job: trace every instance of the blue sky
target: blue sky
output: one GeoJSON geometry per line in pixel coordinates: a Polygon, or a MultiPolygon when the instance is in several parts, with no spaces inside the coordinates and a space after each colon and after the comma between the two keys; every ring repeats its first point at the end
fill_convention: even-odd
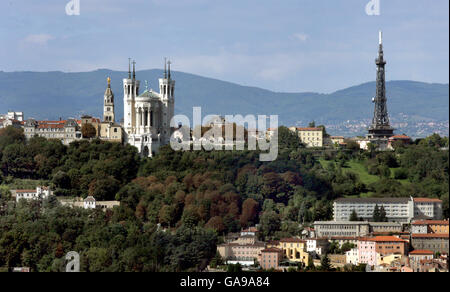
{"type": "Polygon", "coordinates": [[[164,56],[172,58],[174,70],[197,74],[241,84],[285,92],[302,92],[307,91],[330,92],[375,79],[375,64],[379,29],[383,29],[388,80],[412,80],[428,82],[449,83],[449,0],[380,0],[381,16],[369,16],[364,12],[368,0],[176,0],[81,0],[80,16],[67,16],[64,9],[69,0],[0,0],[0,71],[53,71],[78,72],[106,68],[116,70],[127,70],[128,56],[136,59],[138,69],[162,68],[164,56]]]}

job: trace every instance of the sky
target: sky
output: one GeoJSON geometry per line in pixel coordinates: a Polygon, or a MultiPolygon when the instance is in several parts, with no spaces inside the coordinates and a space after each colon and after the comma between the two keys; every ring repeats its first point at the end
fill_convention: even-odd
{"type": "Polygon", "coordinates": [[[65,7],[69,0],[0,0],[0,71],[50,71],[81,72],[99,69],[127,70],[129,56],[137,61],[137,70],[162,68],[164,57],[170,57],[175,70],[280,92],[317,92],[328,93],[351,86],[375,80],[376,74],[375,60],[378,47],[378,31],[383,30],[387,80],[411,80],[435,83],[449,83],[449,0],[380,0],[380,15],[367,15],[366,8],[369,0],[132,0],[80,0],[80,15],[67,15],[65,7]]]}

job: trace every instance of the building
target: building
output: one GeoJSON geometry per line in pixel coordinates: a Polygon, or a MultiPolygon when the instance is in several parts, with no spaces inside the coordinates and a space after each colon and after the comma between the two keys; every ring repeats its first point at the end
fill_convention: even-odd
{"type": "Polygon", "coordinates": [[[370,230],[371,234],[382,233],[386,233],[399,234],[403,233],[403,224],[398,222],[369,222],[370,230]]]}
{"type": "Polygon", "coordinates": [[[312,148],[313,147],[323,147],[324,145],[324,132],[323,128],[309,127],[311,128],[300,128],[292,127],[288,129],[297,134],[301,141],[303,143],[308,147],[312,148]]]}
{"type": "Polygon", "coordinates": [[[369,240],[371,239],[365,239],[363,238],[358,241],[357,249],[358,247],[358,263],[361,264],[366,264],[370,266],[376,266],[377,262],[377,258],[376,245],[375,241],[369,240]]]}
{"type": "Polygon", "coordinates": [[[408,242],[404,240],[394,236],[377,236],[370,239],[368,240],[371,240],[375,242],[376,246],[376,252],[382,256],[392,255],[390,254],[406,255],[408,250],[408,242]]]}
{"type": "Polygon", "coordinates": [[[282,261],[283,257],[283,250],[282,250],[278,248],[268,248],[261,251],[261,257],[260,264],[262,269],[267,270],[275,269],[275,270],[279,269],[280,263],[282,261]]]}
{"type": "Polygon", "coordinates": [[[380,30],[379,35],[379,46],[378,57],[376,60],[377,69],[376,90],[375,98],[372,100],[375,106],[374,113],[371,126],[369,128],[367,137],[372,144],[376,145],[381,150],[387,149],[388,145],[388,139],[394,135],[394,129],[390,125],[389,117],[387,107],[387,102],[385,80],[385,67],[386,63],[384,56],[382,38],[382,33],[380,30]]]}
{"type": "Polygon", "coordinates": [[[414,249],[421,250],[429,250],[435,253],[439,253],[443,254],[444,253],[449,254],[449,234],[440,234],[432,233],[430,234],[411,234],[411,244],[414,249]]]}
{"type": "Polygon", "coordinates": [[[420,272],[421,265],[421,261],[426,260],[432,260],[434,257],[434,252],[429,250],[415,250],[409,253],[410,268],[415,272],[420,272]]]}
{"type": "Polygon", "coordinates": [[[283,250],[284,255],[290,262],[299,263],[303,263],[304,265],[308,265],[309,259],[309,255],[307,251],[306,241],[298,238],[284,238],[279,241],[278,246],[272,246],[283,250]]]}
{"type": "Polygon", "coordinates": [[[426,219],[441,220],[442,218],[442,200],[437,199],[433,198],[414,198],[414,218],[422,219],[426,219]]]}
{"type": "Polygon", "coordinates": [[[355,266],[359,265],[359,250],[357,247],[352,249],[351,250],[346,252],[346,264],[355,265],[355,266]]]}
{"type": "Polygon", "coordinates": [[[310,238],[306,239],[307,252],[311,254],[311,255],[315,257],[319,257],[326,253],[330,244],[327,238],[310,238]]]}
{"type": "Polygon", "coordinates": [[[449,232],[449,221],[447,220],[416,220],[418,221],[414,221],[411,225],[411,233],[416,234],[426,234],[430,233],[443,234],[448,234],[449,232]]]}
{"type": "Polygon", "coordinates": [[[388,148],[393,149],[394,149],[395,144],[398,144],[407,145],[411,143],[411,137],[404,135],[394,135],[388,139],[388,148]]]}
{"type": "Polygon", "coordinates": [[[342,136],[331,136],[330,138],[332,145],[340,145],[345,143],[345,138],[342,136]]]}
{"type": "Polygon", "coordinates": [[[74,141],[82,139],[81,129],[77,121],[73,119],[56,121],[37,121],[33,119],[30,119],[26,121],[25,120],[24,129],[25,138],[30,139],[36,136],[43,137],[47,139],[55,139],[60,140],[63,144],[67,145],[74,141]]]}
{"type": "Polygon", "coordinates": [[[365,238],[360,238],[358,241],[358,263],[362,264],[366,264],[372,266],[376,266],[380,263],[385,263],[390,260],[392,261],[397,260],[403,256],[407,254],[407,243],[406,241],[393,236],[375,236],[377,237],[365,238]],[[397,257],[393,256],[390,257],[390,255],[398,255],[397,257]]]}
{"type": "Polygon", "coordinates": [[[13,197],[15,197],[16,201],[17,202],[18,202],[23,199],[28,200],[44,199],[49,197],[49,196],[53,194],[53,193],[49,188],[49,187],[42,186],[38,186],[35,190],[12,190],[11,192],[13,197]]]}
{"type": "Polygon", "coordinates": [[[261,251],[267,248],[264,242],[257,241],[256,235],[246,234],[236,236],[235,235],[231,236],[229,241],[228,239],[226,243],[217,246],[217,250],[223,259],[228,263],[239,263],[247,266],[255,264],[256,260],[260,262],[261,258],[261,251]]]}
{"type": "Polygon", "coordinates": [[[17,128],[22,128],[24,124],[24,116],[23,112],[15,112],[11,111],[6,114],[2,115],[0,115],[0,129],[3,128],[10,126],[17,128]]]}
{"type": "Polygon", "coordinates": [[[333,237],[358,237],[365,236],[369,235],[370,231],[370,227],[368,222],[358,221],[317,221],[313,223],[317,238],[318,237],[330,238],[333,237]]]}
{"type": "Polygon", "coordinates": [[[121,126],[115,122],[115,107],[114,94],[111,88],[111,80],[109,76],[107,79],[107,87],[104,94],[103,120],[99,125],[99,139],[107,141],[112,142],[123,143],[123,130],[121,126]]]}
{"type": "Polygon", "coordinates": [[[372,220],[374,208],[378,205],[379,208],[384,207],[388,221],[395,222],[410,223],[415,218],[425,218],[437,220],[442,219],[442,201],[437,199],[419,198],[409,198],[406,197],[402,198],[341,198],[334,201],[334,221],[345,221],[349,219],[353,211],[357,212],[357,216],[365,220],[372,220]]]}
{"type": "Polygon", "coordinates": [[[155,92],[148,88],[147,84],[144,92],[140,95],[140,81],[136,80],[135,67],[135,63],[133,60],[133,72],[129,66],[128,78],[123,79],[124,97],[124,123],[125,139],[126,143],[136,147],[141,155],[145,157],[149,157],[154,156],[162,145],[169,144],[172,133],[172,129],[170,124],[171,120],[174,115],[174,106],[175,100],[174,96],[175,90],[175,82],[171,76],[170,61],[164,66],[168,65],[168,71],[164,69],[164,77],[159,79],[159,92],[155,92]]]}

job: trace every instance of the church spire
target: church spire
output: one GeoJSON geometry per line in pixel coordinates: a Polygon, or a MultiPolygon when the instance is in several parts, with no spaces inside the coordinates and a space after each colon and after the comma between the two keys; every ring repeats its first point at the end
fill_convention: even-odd
{"type": "Polygon", "coordinates": [[[133,63],[133,80],[137,79],[136,78],[135,67],[136,63],[134,59],[132,63],[133,63]]]}
{"type": "Polygon", "coordinates": [[[168,78],[170,81],[171,77],[171,61],[170,60],[167,62],[168,66],[168,78]]]}
{"type": "Polygon", "coordinates": [[[129,62],[128,75],[128,79],[131,79],[131,58],[128,58],[129,62]]]}
{"type": "Polygon", "coordinates": [[[167,79],[167,58],[164,58],[164,79],[167,79]]]}

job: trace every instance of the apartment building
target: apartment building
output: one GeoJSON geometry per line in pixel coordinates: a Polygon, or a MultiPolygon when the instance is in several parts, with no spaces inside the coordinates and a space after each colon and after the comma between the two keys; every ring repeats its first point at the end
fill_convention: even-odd
{"type": "Polygon", "coordinates": [[[278,248],[268,248],[261,251],[261,259],[260,264],[262,269],[267,270],[273,269],[277,270],[278,269],[283,258],[283,250],[282,250],[278,248]]]}
{"type": "Polygon", "coordinates": [[[449,221],[447,220],[416,220],[418,221],[414,221],[411,225],[411,233],[416,234],[426,234],[430,233],[441,234],[448,234],[449,232],[449,221]]]}
{"type": "Polygon", "coordinates": [[[442,216],[442,200],[423,198],[405,198],[341,198],[334,201],[334,221],[345,221],[349,219],[353,211],[357,212],[357,216],[365,220],[371,221],[373,217],[373,213],[376,206],[385,208],[387,219],[392,222],[397,222],[410,223],[415,218],[420,218],[424,217],[429,219],[440,220],[442,216]]]}
{"type": "Polygon", "coordinates": [[[308,147],[312,148],[313,147],[323,147],[324,145],[324,132],[323,128],[312,127],[306,128],[302,128],[292,127],[288,129],[297,134],[301,141],[303,143],[308,147]]]}
{"type": "Polygon", "coordinates": [[[412,234],[411,239],[411,243],[413,248],[419,250],[429,250],[435,253],[444,253],[449,254],[449,234],[442,234],[430,233],[428,234],[412,234]]]}

